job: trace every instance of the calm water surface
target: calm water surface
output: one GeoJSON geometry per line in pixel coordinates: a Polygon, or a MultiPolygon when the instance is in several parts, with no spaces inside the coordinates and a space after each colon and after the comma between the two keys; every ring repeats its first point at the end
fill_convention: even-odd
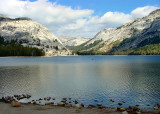
{"type": "MultiPolygon", "coordinates": [[[[49,58],[45,57],[20,57],[0,58],[0,96],[12,95],[17,94],[30,94],[33,96],[29,100],[42,98],[50,96],[51,97],[55,97],[57,102],[64,97],[71,97],[73,100],[76,99],[81,103],[84,103],[86,107],[89,104],[97,104],[94,100],[96,99],[105,106],[116,107],[118,102],[124,101],[127,102],[122,105],[127,106],[139,104],[143,108],[152,108],[156,103],[160,103],[160,56],[78,56],[76,57],[53,57],[49,58]],[[110,99],[112,99],[116,102],[111,103],[110,99]],[[149,104],[151,106],[146,106],[149,104]]],[[[21,102],[27,101],[26,99],[21,102]]]]}

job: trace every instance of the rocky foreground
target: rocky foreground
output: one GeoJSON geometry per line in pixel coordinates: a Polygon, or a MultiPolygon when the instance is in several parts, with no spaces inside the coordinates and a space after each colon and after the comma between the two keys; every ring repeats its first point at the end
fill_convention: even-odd
{"type": "Polygon", "coordinates": [[[48,97],[42,98],[37,99],[39,100],[32,100],[31,102],[25,103],[20,103],[19,100],[24,99],[30,99],[31,97],[31,95],[16,95],[12,96],[8,96],[4,97],[0,100],[0,112],[3,114],[22,114],[20,113],[29,114],[39,114],[43,113],[50,114],[63,114],[61,113],[70,114],[80,113],[83,114],[89,114],[93,113],[100,114],[160,114],[160,105],[158,104],[155,105],[153,109],[141,109],[137,106],[139,105],[126,107],[121,107],[121,105],[119,102],[119,107],[113,108],[101,106],[103,105],[99,103],[97,103],[97,106],[92,105],[88,105],[88,107],[84,107],[84,104],[78,104],[78,101],[75,100],[75,105],[72,105],[72,103],[68,103],[71,101],[71,98],[62,98],[62,100],[61,101],[56,103],[54,102],[50,102],[51,98],[53,100],[55,100],[55,98],[48,97]],[[47,101],[45,102],[46,103],[42,105],[39,103],[43,100],[47,101]]]}

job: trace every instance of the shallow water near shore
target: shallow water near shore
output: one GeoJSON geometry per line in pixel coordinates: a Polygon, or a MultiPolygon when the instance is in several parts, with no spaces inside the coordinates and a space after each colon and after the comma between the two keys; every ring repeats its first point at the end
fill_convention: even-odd
{"type": "Polygon", "coordinates": [[[90,104],[96,105],[98,103],[102,103],[102,105],[109,107],[117,107],[119,102],[126,102],[121,106],[127,107],[131,105],[140,105],[141,108],[153,108],[153,105],[160,103],[160,56],[72,56],[68,57],[18,57],[0,58],[0,97],[9,95],[22,94],[31,94],[32,98],[28,100],[24,99],[23,102],[27,102],[33,99],[37,99],[47,97],[52,97],[56,98],[55,102],[59,101],[63,98],[72,98],[72,100],[78,100],[79,103],[83,103],[86,106],[90,104]],[[114,100],[116,102],[111,102],[110,99],[114,100]]]}

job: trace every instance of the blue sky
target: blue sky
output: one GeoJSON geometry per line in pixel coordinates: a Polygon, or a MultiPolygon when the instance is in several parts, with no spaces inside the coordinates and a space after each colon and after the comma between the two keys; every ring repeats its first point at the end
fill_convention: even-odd
{"type": "Polygon", "coordinates": [[[62,36],[77,37],[84,37],[91,38],[95,36],[98,32],[106,28],[113,28],[118,27],[137,18],[140,18],[146,16],[151,12],[155,10],[160,8],[160,0],[0,0],[0,13],[13,18],[20,17],[28,17],[37,22],[45,26],[57,36],[64,35],[62,36]]]}
{"type": "MultiPolygon", "coordinates": [[[[133,10],[138,7],[149,6],[155,6],[159,7],[160,5],[160,0],[48,0],[52,2],[57,2],[59,4],[67,6],[71,6],[73,8],[81,7],[79,8],[84,9],[93,9],[95,11],[94,15],[98,15],[101,16],[105,13],[109,11],[117,11],[126,13],[130,13],[133,10]]],[[[30,1],[34,1],[36,0],[32,0],[30,1]]]]}
{"type": "MultiPolygon", "coordinates": [[[[93,9],[95,12],[95,14],[102,15],[108,11],[117,11],[127,13],[129,13],[134,9],[138,7],[148,6],[149,5],[156,6],[160,5],[160,0],[57,0],[57,4],[58,3],[65,5],[70,6],[74,8],[75,7],[80,6],[80,8],[85,9],[93,9]]],[[[55,0],[50,0],[53,1],[55,0]]]]}

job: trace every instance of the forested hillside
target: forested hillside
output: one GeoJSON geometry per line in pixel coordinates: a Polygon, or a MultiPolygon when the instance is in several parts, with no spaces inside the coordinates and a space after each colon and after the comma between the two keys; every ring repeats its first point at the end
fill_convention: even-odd
{"type": "Polygon", "coordinates": [[[0,56],[44,56],[45,54],[43,51],[37,48],[27,47],[23,47],[19,42],[18,44],[15,40],[9,41],[4,41],[4,38],[0,36],[0,56]]]}

